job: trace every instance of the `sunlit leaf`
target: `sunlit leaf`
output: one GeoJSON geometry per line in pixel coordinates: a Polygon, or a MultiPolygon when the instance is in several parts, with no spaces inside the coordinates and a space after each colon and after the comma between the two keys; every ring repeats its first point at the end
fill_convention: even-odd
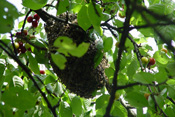
{"type": "Polygon", "coordinates": [[[88,14],[87,9],[88,11],[87,6],[82,6],[82,7],[78,13],[77,20],[78,18],[78,23],[85,31],[91,26],[91,22],[90,22],[87,12],[88,14]]]}
{"type": "Polygon", "coordinates": [[[84,43],[79,44],[77,48],[70,50],[69,53],[73,56],[80,57],[84,55],[87,51],[90,45],[89,43],[86,43],[82,42],[84,43]]]}
{"type": "Polygon", "coordinates": [[[29,8],[35,10],[39,9],[46,5],[47,1],[48,0],[23,0],[22,3],[24,6],[29,8]]]}
{"type": "Polygon", "coordinates": [[[79,115],[82,113],[82,108],[83,110],[82,105],[82,103],[79,97],[77,96],[75,96],[72,100],[71,102],[72,112],[76,115],[78,116],[79,115]]]}
{"type": "Polygon", "coordinates": [[[52,59],[55,64],[61,69],[64,69],[65,68],[65,64],[67,61],[65,57],[63,55],[59,54],[51,54],[52,59]]]}
{"type": "Polygon", "coordinates": [[[70,106],[67,102],[61,102],[59,108],[60,106],[59,110],[60,112],[60,116],[63,117],[72,117],[72,113],[73,115],[72,110],[70,106]]]}
{"type": "Polygon", "coordinates": [[[104,38],[103,40],[104,52],[108,52],[112,47],[113,43],[113,41],[112,37],[107,37],[109,38],[104,38]]]}

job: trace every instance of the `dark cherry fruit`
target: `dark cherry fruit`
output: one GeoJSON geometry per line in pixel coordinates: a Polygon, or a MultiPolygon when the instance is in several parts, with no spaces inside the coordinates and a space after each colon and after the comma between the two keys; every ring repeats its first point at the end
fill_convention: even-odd
{"type": "Polygon", "coordinates": [[[36,20],[32,22],[32,26],[36,28],[38,25],[38,20],[37,22],[36,20]]]}
{"type": "Polygon", "coordinates": [[[34,17],[34,18],[37,22],[40,18],[38,14],[35,14],[34,17]]]}
{"type": "Polygon", "coordinates": [[[23,42],[19,41],[18,43],[20,48],[23,47],[23,42]]]}
{"type": "Polygon", "coordinates": [[[154,58],[150,58],[149,63],[149,65],[154,65],[155,63],[155,59],[154,58]]]}
{"type": "Polygon", "coordinates": [[[40,70],[40,74],[45,74],[45,71],[44,70],[40,70]]]}
{"type": "Polygon", "coordinates": [[[30,15],[27,19],[27,22],[31,23],[33,21],[33,17],[31,16],[30,15]]]}
{"type": "Polygon", "coordinates": [[[21,47],[21,53],[25,53],[26,52],[26,48],[24,47],[25,46],[21,47]]]}

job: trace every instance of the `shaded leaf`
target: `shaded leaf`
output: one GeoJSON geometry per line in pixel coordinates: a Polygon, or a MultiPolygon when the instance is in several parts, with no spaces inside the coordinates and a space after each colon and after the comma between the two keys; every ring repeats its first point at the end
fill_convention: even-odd
{"type": "Polygon", "coordinates": [[[154,82],[152,81],[156,81],[154,79],[154,75],[150,73],[142,72],[140,72],[134,75],[134,80],[141,83],[148,84],[154,82]]]}
{"type": "Polygon", "coordinates": [[[134,74],[135,74],[137,69],[138,69],[138,65],[137,60],[133,60],[129,66],[128,66],[127,70],[127,74],[129,78],[133,78],[134,74]]]}
{"type": "Polygon", "coordinates": [[[126,95],[125,99],[133,106],[138,107],[144,107],[148,106],[148,102],[144,96],[144,95],[138,92],[132,91],[133,92],[128,92],[126,95]]]}
{"type": "Polygon", "coordinates": [[[15,6],[14,6],[5,0],[1,0],[0,3],[1,7],[0,8],[0,24],[1,28],[0,29],[0,33],[4,33],[9,32],[13,29],[14,25],[14,21],[19,15],[19,14],[15,6]]]}
{"type": "Polygon", "coordinates": [[[27,53],[29,57],[29,62],[31,70],[36,74],[40,74],[40,69],[39,71],[38,63],[34,57],[32,56],[31,52],[27,51],[27,53]]]}
{"type": "Polygon", "coordinates": [[[18,87],[13,87],[9,88],[9,90],[5,91],[3,95],[2,94],[2,99],[5,103],[6,104],[10,105],[12,107],[16,107],[16,108],[24,110],[29,109],[35,106],[36,100],[36,99],[33,95],[33,94],[28,91],[18,87]]]}
{"type": "Polygon", "coordinates": [[[57,11],[57,15],[58,15],[68,10],[69,5],[69,1],[67,0],[60,0],[58,6],[57,11]]]}

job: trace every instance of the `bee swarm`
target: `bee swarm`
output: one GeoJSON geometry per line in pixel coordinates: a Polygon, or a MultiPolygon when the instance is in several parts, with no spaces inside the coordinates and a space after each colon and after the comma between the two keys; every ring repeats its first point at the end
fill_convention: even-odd
{"type": "MultiPolygon", "coordinates": [[[[106,85],[107,81],[107,78],[104,72],[104,69],[107,64],[107,60],[104,56],[100,64],[95,68],[94,67],[94,58],[96,54],[97,50],[97,43],[91,39],[90,38],[83,29],[76,25],[76,15],[73,15],[72,18],[70,17],[71,15],[69,17],[69,21],[75,23],[73,24],[55,21],[54,19],[50,18],[46,23],[45,29],[46,31],[49,44],[49,48],[52,48],[53,46],[54,41],[60,36],[66,36],[74,40],[72,41],[78,45],[83,42],[90,43],[89,49],[88,50],[85,55],[79,58],[71,56],[65,58],[67,59],[66,66],[64,70],[60,70],[54,62],[52,61],[50,53],[49,52],[49,57],[50,63],[53,68],[54,72],[56,73],[59,78],[59,79],[66,87],[68,89],[72,92],[82,97],[89,98],[93,97],[92,94],[94,91],[99,89],[106,85]]],[[[60,18],[65,18],[65,14],[61,15],[60,14],[60,18]]]]}

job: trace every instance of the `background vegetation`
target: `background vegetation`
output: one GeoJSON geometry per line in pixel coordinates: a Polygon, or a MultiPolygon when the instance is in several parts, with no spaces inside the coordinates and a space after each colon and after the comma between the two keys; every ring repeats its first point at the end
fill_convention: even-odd
{"type": "MultiPolygon", "coordinates": [[[[175,115],[175,59],[174,60],[175,52],[174,44],[175,38],[175,3],[171,0],[50,0],[22,0],[23,10],[18,12],[17,7],[5,0],[1,0],[0,3],[0,75],[0,116],[4,117],[19,116],[54,116],[69,117],[73,116],[80,117],[85,117],[94,116],[99,117],[104,116],[121,117],[134,116],[143,117],[156,116],[171,117],[175,115]],[[73,13],[77,14],[78,25],[85,31],[89,32],[98,42],[98,47],[99,52],[94,62],[98,65],[102,58],[101,55],[105,54],[108,60],[108,65],[105,70],[105,73],[108,78],[111,87],[111,91],[107,90],[105,86],[93,93],[94,98],[86,99],[70,92],[58,79],[50,65],[46,54],[49,52],[47,36],[44,29],[44,23],[40,17],[35,13],[37,9],[42,9],[55,16],[65,12],[69,14],[73,13]],[[18,23],[18,29],[14,29],[14,21],[22,17],[24,19],[18,23]],[[152,44],[155,40],[158,50],[153,50],[152,44]],[[56,11],[54,15],[52,11],[56,11]]],[[[67,59],[53,55],[52,58],[56,60],[59,67],[63,70],[67,59]]],[[[86,52],[83,48],[79,47],[73,55],[80,57],[86,52]]],[[[66,44],[72,47],[69,40],[66,44]]]]}

